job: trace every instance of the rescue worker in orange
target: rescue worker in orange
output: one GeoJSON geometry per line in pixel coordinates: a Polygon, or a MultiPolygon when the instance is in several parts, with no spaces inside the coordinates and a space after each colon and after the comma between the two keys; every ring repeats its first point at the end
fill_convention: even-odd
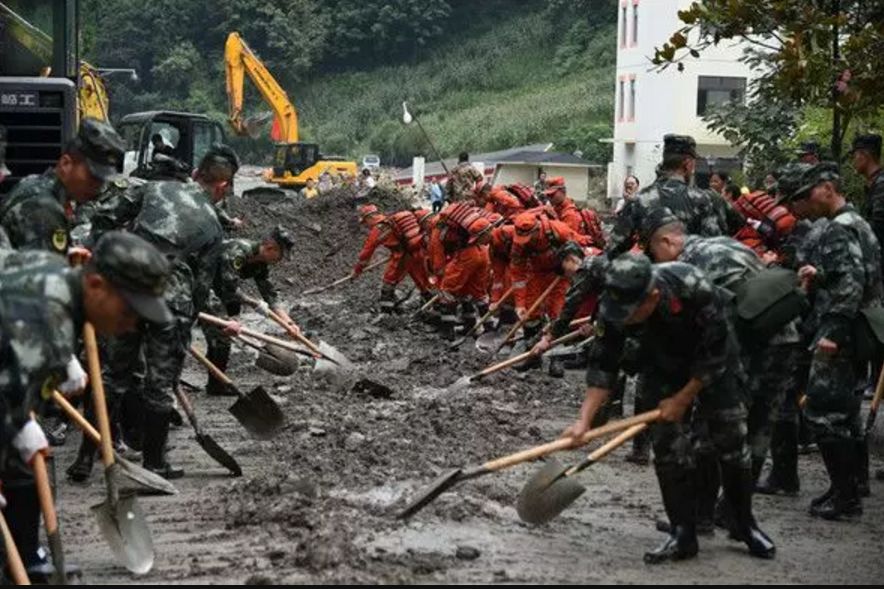
{"type": "MultiPolygon", "coordinates": [[[[544,315],[555,320],[564,306],[565,296],[569,286],[569,280],[559,274],[560,266],[556,251],[569,241],[573,241],[584,247],[592,245],[590,238],[578,234],[562,221],[552,220],[535,213],[524,213],[517,216],[514,221],[515,234],[511,251],[510,276],[513,285],[517,317],[526,321],[523,328],[525,338],[531,346],[542,329],[544,315]],[[529,315],[529,310],[542,295],[555,282],[552,289],[543,302],[529,315]]],[[[549,369],[550,376],[561,377],[565,373],[560,361],[552,360],[549,369]]],[[[524,370],[539,367],[542,363],[538,357],[523,364],[520,369],[524,370]]]]}
{"type": "Polygon", "coordinates": [[[484,212],[466,202],[459,202],[451,205],[440,213],[431,233],[428,255],[429,265],[439,287],[440,299],[436,306],[439,314],[439,330],[446,339],[454,339],[459,331],[469,331],[476,323],[478,315],[484,315],[488,309],[488,281],[490,265],[487,244],[491,236],[492,223],[484,212]],[[460,321],[457,314],[459,304],[461,312],[460,321]]]}
{"type": "Polygon", "coordinates": [[[578,234],[585,235],[590,238],[594,247],[603,249],[605,245],[605,239],[601,224],[595,212],[588,209],[579,209],[573,201],[568,197],[564,177],[558,176],[549,179],[544,194],[555,212],[558,219],[567,225],[578,234]]]}
{"type": "Polygon", "coordinates": [[[368,204],[360,207],[360,223],[371,228],[353,270],[354,276],[359,276],[372,257],[377,248],[382,245],[390,251],[390,257],[383,276],[379,305],[382,313],[394,313],[396,304],[395,289],[408,273],[424,300],[428,300],[432,296],[424,259],[422,233],[418,219],[413,211],[402,211],[386,216],[379,211],[375,205],[368,204]]]}
{"type": "Polygon", "coordinates": [[[485,211],[496,213],[508,220],[525,210],[523,205],[519,198],[509,192],[500,186],[494,186],[490,183],[481,178],[474,186],[473,195],[477,206],[484,208],[485,211]]]}
{"type": "Polygon", "coordinates": [[[513,224],[496,227],[491,231],[491,238],[489,246],[489,254],[491,265],[492,282],[490,294],[492,306],[500,307],[498,325],[509,324],[514,324],[517,319],[512,295],[508,296],[506,300],[502,300],[503,295],[508,292],[512,284],[509,270],[511,258],[511,253],[515,230],[513,224]]]}

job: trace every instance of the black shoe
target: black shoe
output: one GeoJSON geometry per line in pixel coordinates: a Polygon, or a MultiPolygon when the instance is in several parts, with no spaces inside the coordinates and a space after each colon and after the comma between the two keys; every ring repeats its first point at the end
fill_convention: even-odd
{"type": "Polygon", "coordinates": [[[45,433],[50,446],[55,447],[60,447],[65,445],[69,428],[69,424],[63,421],[59,421],[46,429],[45,433]]]}
{"type": "Polygon", "coordinates": [[[791,497],[797,497],[800,489],[797,485],[793,487],[785,485],[775,476],[775,471],[771,470],[766,479],[758,483],[755,489],[755,493],[766,495],[777,495],[791,497]]]}
{"type": "MultiPolygon", "coordinates": [[[[49,555],[45,548],[41,547],[38,550],[39,560],[34,562],[30,565],[26,565],[26,572],[28,577],[32,584],[46,585],[54,583],[55,577],[55,568],[49,557],[49,555]]],[[[64,565],[65,571],[65,579],[68,584],[80,584],[75,582],[82,577],[82,570],[80,566],[65,561],[64,565]]]]}
{"type": "MultiPolygon", "coordinates": [[[[714,537],[715,533],[714,526],[708,521],[705,525],[698,524],[696,527],[696,532],[697,536],[701,536],[714,537]]],[[[671,535],[672,531],[672,527],[668,521],[659,518],[655,523],[656,529],[661,532],[666,533],[671,535]]]]}
{"type": "Polygon", "coordinates": [[[756,484],[756,493],[767,495],[797,496],[800,490],[800,483],[798,473],[798,424],[788,422],[777,422],[774,427],[771,442],[771,455],[773,463],[772,467],[766,478],[756,484]]]}
{"type": "Polygon", "coordinates": [[[548,372],[549,375],[555,378],[563,378],[565,374],[564,368],[561,361],[555,358],[552,358],[549,363],[548,372]]]}
{"type": "Polygon", "coordinates": [[[696,557],[699,549],[696,537],[695,530],[690,529],[686,526],[675,526],[675,531],[659,546],[654,550],[646,552],[643,559],[646,564],[658,564],[670,561],[675,561],[684,560],[696,557]]]}
{"type": "Polygon", "coordinates": [[[177,479],[184,476],[184,471],[169,464],[166,458],[166,450],[170,421],[170,413],[164,413],[146,412],[145,417],[145,433],[143,455],[143,467],[169,480],[177,479]]]}
{"type": "Polygon", "coordinates": [[[854,440],[839,438],[820,439],[819,446],[832,483],[832,492],[829,498],[824,502],[810,506],[810,515],[833,521],[851,520],[862,515],[862,505],[857,486],[857,476],[859,468],[859,457],[856,451],[856,444],[854,440]]]}
{"type": "Polygon", "coordinates": [[[871,495],[871,491],[869,481],[870,476],[869,467],[869,455],[868,440],[865,436],[857,442],[858,450],[857,463],[856,461],[857,471],[857,489],[860,498],[866,498],[871,495]]]}
{"type": "Polygon", "coordinates": [[[94,462],[95,455],[97,450],[91,442],[84,439],[81,443],[75,462],[70,465],[66,471],[67,477],[72,481],[78,483],[86,482],[90,478],[94,462]]]}
{"type": "Polygon", "coordinates": [[[169,423],[171,427],[178,428],[184,426],[184,419],[180,413],[177,409],[173,409],[169,415],[169,423]]]}
{"type": "Polygon", "coordinates": [[[757,525],[752,510],[752,494],[754,487],[754,479],[751,468],[743,468],[731,464],[721,463],[722,484],[726,503],[729,507],[732,514],[733,522],[730,529],[732,538],[744,542],[747,546],[751,555],[759,558],[770,559],[775,558],[776,548],[773,542],[757,525]]]}

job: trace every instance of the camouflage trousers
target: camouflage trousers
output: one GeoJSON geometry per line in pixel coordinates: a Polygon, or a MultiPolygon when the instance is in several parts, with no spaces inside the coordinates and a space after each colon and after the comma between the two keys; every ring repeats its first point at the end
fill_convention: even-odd
{"type": "MultiPolygon", "coordinates": [[[[221,327],[205,323],[201,323],[200,326],[206,339],[207,347],[207,355],[209,359],[218,364],[219,359],[224,359],[229,358],[231,347],[231,342],[230,338],[224,335],[221,327]]],[[[228,315],[225,307],[218,297],[213,293],[211,293],[206,304],[206,312],[217,317],[227,319],[228,315]]],[[[224,366],[219,366],[222,370],[226,370],[226,360],[223,360],[224,366]]]]}
{"type": "Polygon", "coordinates": [[[192,295],[193,285],[192,275],[186,265],[177,262],[173,267],[164,297],[173,315],[173,321],[163,324],[142,322],[136,332],[107,340],[107,360],[104,371],[106,388],[111,395],[135,394],[140,395],[144,409],[152,413],[167,414],[173,410],[174,392],[182,372],[186,351],[190,344],[191,332],[195,317],[195,312],[192,295]]]}
{"type": "Polygon", "coordinates": [[[843,351],[831,357],[818,354],[814,355],[811,362],[806,393],[807,399],[805,414],[812,431],[819,438],[858,439],[861,431],[860,418],[860,409],[862,398],[861,376],[857,363],[848,352],[843,351]]]}
{"type": "Polygon", "coordinates": [[[749,370],[748,396],[749,408],[747,421],[749,446],[753,461],[763,461],[769,449],[774,426],[777,421],[791,421],[798,424],[797,400],[800,393],[802,380],[800,372],[806,352],[800,342],[762,347],[747,359],[749,370]]]}
{"type": "MultiPolygon", "coordinates": [[[[748,468],[751,463],[747,435],[747,412],[745,404],[740,396],[738,377],[729,374],[700,392],[693,411],[688,413],[683,421],[678,423],[654,423],[650,429],[656,470],[692,470],[696,465],[696,456],[700,454],[715,455],[723,464],[732,464],[736,468],[748,468]]],[[[654,407],[662,400],[676,393],[686,384],[686,380],[668,381],[659,374],[642,373],[641,377],[643,404],[647,407],[654,407]]]]}

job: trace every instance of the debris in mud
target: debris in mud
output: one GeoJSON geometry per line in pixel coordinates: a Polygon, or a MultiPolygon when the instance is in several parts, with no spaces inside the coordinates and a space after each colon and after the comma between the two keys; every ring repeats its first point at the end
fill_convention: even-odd
{"type": "Polygon", "coordinates": [[[473,560],[478,559],[480,555],[480,551],[474,547],[468,546],[458,546],[456,552],[456,558],[469,561],[473,560]]]}

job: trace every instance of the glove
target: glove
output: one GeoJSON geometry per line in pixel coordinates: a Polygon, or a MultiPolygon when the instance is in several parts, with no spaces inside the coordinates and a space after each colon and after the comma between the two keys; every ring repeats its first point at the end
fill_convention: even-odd
{"type": "Polygon", "coordinates": [[[357,263],[354,267],[353,269],[353,273],[354,277],[356,277],[360,276],[363,271],[363,267],[361,263],[357,263]]]}
{"type": "Polygon", "coordinates": [[[257,312],[263,316],[267,317],[271,309],[266,301],[260,301],[256,306],[257,312]]]}
{"type": "Polygon", "coordinates": [[[72,395],[83,390],[88,382],[88,376],[76,357],[72,355],[66,367],[66,371],[67,379],[57,387],[64,395],[72,395]]]}
{"type": "Polygon", "coordinates": [[[23,461],[27,464],[31,464],[34,457],[38,452],[45,452],[49,446],[48,441],[41,427],[31,418],[21,429],[12,440],[12,445],[18,452],[23,461]]]}

